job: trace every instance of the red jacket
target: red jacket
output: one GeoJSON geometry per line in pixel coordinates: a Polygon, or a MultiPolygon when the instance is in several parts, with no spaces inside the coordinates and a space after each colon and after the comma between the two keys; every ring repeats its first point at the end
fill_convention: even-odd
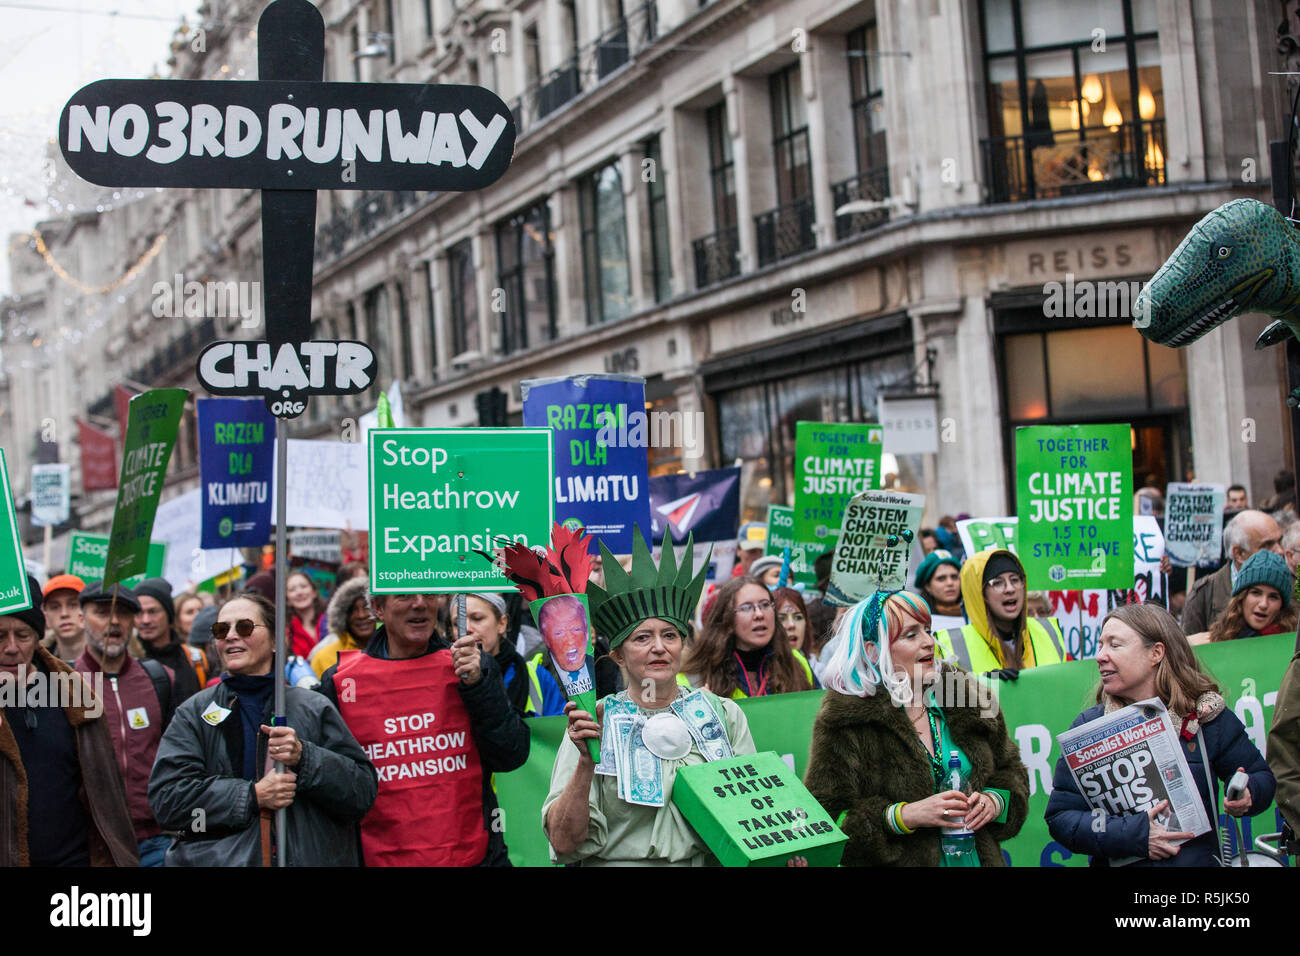
{"type": "MultiPolygon", "coordinates": [[[[152,681],[142,665],[128,654],[118,675],[103,674],[104,721],[108,728],[123,781],[137,841],[141,841],[161,833],[161,828],[155,820],[148,802],[148,783],[163,732],[163,712],[152,681]]],[[[88,675],[94,687],[95,674],[102,669],[87,649],[74,663],[75,670],[88,675]]],[[[165,668],[174,691],[175,674],[170,668],[165,668]]]]}
{"type": "MultiPolygon", "coordinates": [[[[291,614],[288,632],[289,654],[306,658],[318,641],[318,636],[308,631],[296,614],[291,614]]],[[[322,619],[326,616],[321,614],[322,619]]]]}

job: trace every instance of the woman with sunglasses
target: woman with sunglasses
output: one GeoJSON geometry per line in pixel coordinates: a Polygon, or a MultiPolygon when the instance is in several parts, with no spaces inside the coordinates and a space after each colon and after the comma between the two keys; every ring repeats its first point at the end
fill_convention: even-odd
{"type": "Polygon", "coordinates": [[[284,846],[290,866],[350,866],[362,863],[357,824],[375,802],[378,785],[376,771],[330,701],[322,695],[293,685],[285,688],[287,726],[272,726],[275,609],[260,595],[245,593],[224,604],[212,629],[227,670],[220,683],[193,696],[179,707],[161,742],[149,784],[149,803],[160,825],[181,834],[166,855],[165,865],[228,866],[271,865],[277,845],[284,846]],[[270,824],[274,811],[287,807],[286,834],[272,837],[270,824]]]}
{"type": "Polygon", "coordinates": [[[704,687],[721,697],[741,698],[815,689],[820,686],[807,659],[796,649],[776,619],[776,605],[768,588],[756,578],[745,576],[731,579],[720,588],[707,613],[701,637],[695,642],[682,670],[695,676],[695,686],[704,687]]]}

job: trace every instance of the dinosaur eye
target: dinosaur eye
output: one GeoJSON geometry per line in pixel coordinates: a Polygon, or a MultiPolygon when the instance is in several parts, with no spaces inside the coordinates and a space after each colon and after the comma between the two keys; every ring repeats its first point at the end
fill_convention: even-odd
{"type": "Polygon", "coordinates": [[[1220,259],[1226,259],[1231,253],[1231,248],[1225,245],[1221,245],[1216,250],[1216,256],[1220,259]]]}

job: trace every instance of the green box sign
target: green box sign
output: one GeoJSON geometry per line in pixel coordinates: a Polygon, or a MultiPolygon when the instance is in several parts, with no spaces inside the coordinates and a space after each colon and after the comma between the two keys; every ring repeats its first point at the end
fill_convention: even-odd
{"type": "Polygon", "coordinates": [[[797,541],[812,544],[823,552],[834,546],[842,522],[845,505],[854,495],[882,487],[881,460],[883,445],[883,428],[877,424],[800,422],[796,423],[795,489],[793,537],[797,541]]]}
{"type": "Polygon", "coordinates": [[[552,432],[546,428],[393,428],[369,432],[370,526],[370,572],[372,593],[454,593],[464,591],[510,591],[516,587],[480,555],[511,540],[545,548],[549,541],[553,515],[552,432]]]}
{"type": "MultiPolygon", "coordinates": [[[[69,538],[69,553],[67,573],[81,577],[86,583],[103,579],[109,542],[108,536],[73,531],[69,538]]],[[[148,549],[145,571],[121,582],[124,586],[132,588],[146,578],[163,576],[167,546],[165,542],[151,541],[148,549]]]]}
{"type": "Polygon", "coordinates": [[[1025,568],[1030,589],[1062,590],[1133,587],[1132,453],[1129,424],[1050,426],[1021,427],[1016,432],[1018,555],[1025,568]]]}
{"type": "Polygon", "coordinates": [[[786,763],[776,753],[771,751],[714,761],[679,769],[673,787],[672,801],[725,867],[783,866],[790,857],[805,856],[810,866],[838,866],[847,839],[786,763]]]}
{"type": "Polygon", "coordinates": [[[785,548],[790,547],[790,581],[811,587],[816,585],[817,578],[813,566],[814,559],[826,549],[818,550],[818,546],[809,544],[796,543],[793,536],[793,508],[779,505],[769,505],[767,523],[767,540],[765,554],[781,557],[785,548]]]}
{"type": "Polygon", "coordinates": [[[16,514],[7,472],[7,466],[3,449],[0,449],[0,478],[3,482],[4,527],[0,527],[0,614],[28,609],[32,604],[32,596],[29,591],[26,567],[22,553],[16,514]]]}
{"type": "Polygon", "coordinates": [[[169,460],[175,441],[188,390],[173,388],[152,390],[135,396],[129,402],[128,419],[117,498],[103,573],[104,585],[108,586],[146,571],[151,534],[169,460]]]}

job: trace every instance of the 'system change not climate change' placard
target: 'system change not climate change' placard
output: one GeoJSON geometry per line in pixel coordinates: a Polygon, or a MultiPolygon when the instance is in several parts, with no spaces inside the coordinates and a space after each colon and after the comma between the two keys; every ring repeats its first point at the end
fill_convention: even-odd
{"type": "Polygon", "coordinates": [[[1030,589],[1130,588],[1133,580],[1132,450],[1129,424],[1107,425],[1047,426],[1022,427],[1016,431],[1017,500],[1019,557],[1025,568],[1030,589]]]}
{"type": "Polygon", "coordinates": [[[901,539],[902,531],[911,530],[914,538],[919,529],[926,496],[881,490],[867,492],[852,497],[845,509],[843,522],[832,566],[831,584],[837,598],[853,603],[864,599],[878,588],[897,590],[905,586],[912,544],[901,539]],[[891,548],[888,543],[890,536],[900,536],[900,540],[891,548]]]}
{"type": "Polygon", "coordinates": [[[796,426],[794,537],[797,542],[814,544],[819,554],[832,548],[843,518],[844,507],[854,495],[881,487],[882,478],[880,469],[883,446],[883,429],[877,424],[800,422],[796,426]]]}
{"type": "Polygon", "coordinates": [[[514,590],[514,585],[481,555],[510,541],[545,546],[549,540],[553,511],[551,494],[553,475],[551,430],[543,428],[405,429],[377,429],[369,432],[371,590],[376,593],[417,593],[514,590]]]}

